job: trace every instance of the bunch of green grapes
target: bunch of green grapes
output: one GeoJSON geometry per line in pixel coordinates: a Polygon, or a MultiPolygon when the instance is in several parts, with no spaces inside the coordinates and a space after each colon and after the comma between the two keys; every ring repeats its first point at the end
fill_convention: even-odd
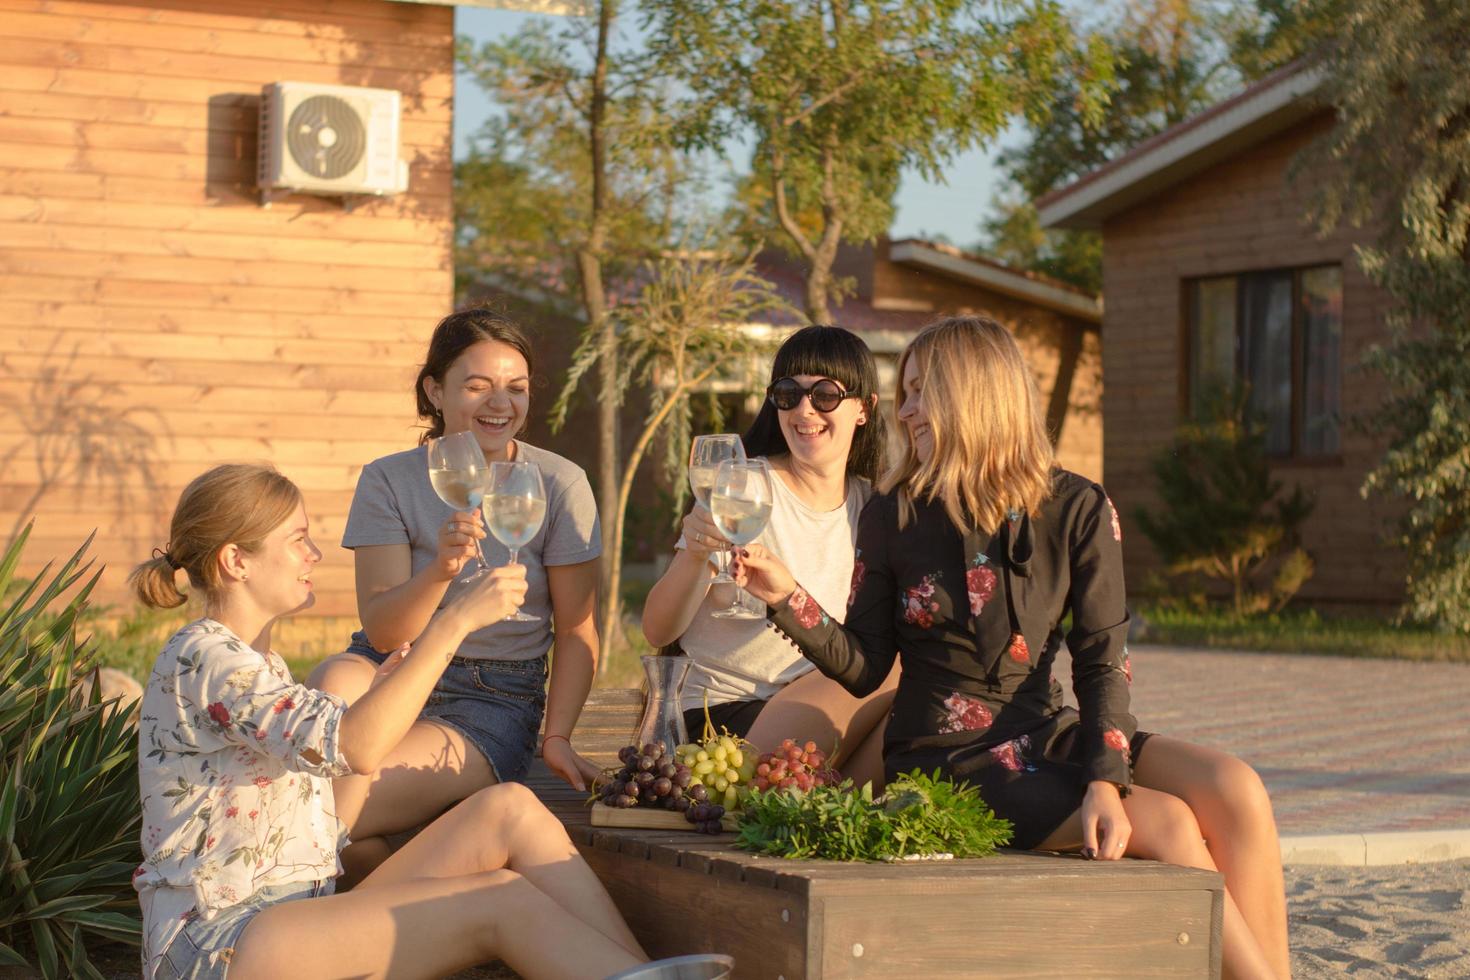
{"type": "Polygon", "coordinates": [[[676,754],[679,763],[687,767],[691,774],[691,785],[702,785],[707,788],[710,802],[722,804],[726,810],[738,809],[741,789],[747,788],[754,775],[756,766],[756,753],[753,747],[727,734],[711,736],[700,742],[690,742],[677,747],[676,754]]]}

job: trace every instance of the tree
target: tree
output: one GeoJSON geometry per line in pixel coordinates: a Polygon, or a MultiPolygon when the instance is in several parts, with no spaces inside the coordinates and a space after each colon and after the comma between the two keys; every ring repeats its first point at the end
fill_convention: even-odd
{"type": "Polygon", "coordinates": [[[963,0],[647,0],[645,21],[665,69],[689,92],[696,111],[694,125],[680,133],[686,146],[716,149],[735,134],[752,139],[756,147],[753,171],[768,180],[775,227],[806,261],[805,313],[814,322],[827,322],[836,285],[831,271],[840,241],[867,242],[888,229],[893,215],[892,199],[903,168],[912,167],[933,180],[954,156],[994,136],[1017,111],[1038,117],[1058,75],[1071,70],[1079,75],[1079,111],[1088,117],[1100,111],[1099,83],[1108,77],[1111,63],[1096,49],[1074,50],[1070,26],[1050,0],[988,4],[963,0]],[[801,213],[817,216],[815,228],[797,219],[801,213]]]}
{"type": "MultiPolygon", "coordinates": [[[[614,326],[616,375],[612,389],[619,399],[634,383],[651,394],[645,424],[626,461],[613,507],[612,540],[621,542],[629,499],[639,465],[657,437],[664,439],[664,467],[680,485],[689,450],[692,397],[722,370],[746,357],[769,352],[767,343],[742,328],[783,306],[770,284],[753,273],[753,256],[734,264],[716,252],[684,250],[646,265],[646,282],[636,299],[616,307],[609,317],[614,326]]],[[[552,427],[560,429],[582,377],[595,366],[602,367],[608,351],[598,334],[585,333],[552,414],[552,427]]],[[[610,585],[602,611],[603,643],[611,645],[621,623],[620,601],[621,549],[613,549],[607,557],[610,585]]]]}
{"type": "Polygon", "coordinates": [[[1406,614],[1470,633],[1470,77],[1463,64],[1470,45],[1470,7],[1460,0],[1334,0],[1330,8],[1333,32],[1321,62],[1327,77],[1321,95],[1336,111],[1336,124],[1304,161],[1317,182],[1311,214],[1324,231],[1346,222],[1379,230],[1374,245],[1356,250],[1367,277],[1386,291],[1392,302],[1390,342],[1372,349],[1366,361],[1388,380],[1390,394],[1365,422],[1388,439],[1389,449],[1363,485],[1363,492],[1397,496],[1406,502],[1394,536],[1408,557],[1406,614]]]}
{"type": "Polygon", "coordinates": [[[1239,616],[1281,608],[1313,572],[1312,560],[1296,543],[1297,530],[1315,506],[1299,486],[1283,496],[1283,482],[1271,478],[1263,426],[1247,414],[1245,392],[1218,395],[1199,419],[1180,424],[1173,443],[1154,459],[1153,466],[1161,507],[1154,509],[1140,507],[1134,512],[1137,523],[1174,575],[1199,574],[1225,582],[1231,587],[1233,611],[1239,616]],[[1278,569],[1268,590],[1261,592],[1252,584],[1256,574],[1279,557],[1278,569]]]}
{"type": "Polygon", "coordinates": [[[1042,230],[1033,200],[1080,177],[1225,97],[1233,90],[1297,57],[1323,30],[1319,18],[1305,14],[1299,0],[1258,0],[1254,6],[1206,0],[1131,0],[1114,28],[1092,39],[1112,52],[1116,62],[1107,111],[1100,115],[1079,110],[1085,104],[1075,75],[1061,75],[1048,111],[1023,145],[1002,152],[997,161],[1008,182],[991,203],[995,214],[981,224],[986,240],[980,247],[1010,265],[1045,273],[1091,291],[1101,291],[1101,237],[1094,231],[1042,230]]]}
{"type": "MultiPolygon", "coordinates": [[[[605,554],[615,555],[620,547],[614,511],[620,483],[619,410],[622,400],[615,315],[618,296],[634,292],[640,263],[663,250],[675,232],[678,201],[698,185],[667,137],[671,127],[659,82],[642,50],[624,43],[617,32],[620,3],[603,0],[587,16],[569,18],[555,27],[534,21],[508,40],[488,43],[476,51],[462,44],[458,60],[495,99],[502,112],[485,125],[469,158],[456,168],[456,271],[460,284],[488,277],[514,287],[522,297],[578,297],[585,340],[597,338],[599,446],[596,482],[605,554]]],[[[615,604],[607,562],[601,574],[602,603],[615,604]]]]}

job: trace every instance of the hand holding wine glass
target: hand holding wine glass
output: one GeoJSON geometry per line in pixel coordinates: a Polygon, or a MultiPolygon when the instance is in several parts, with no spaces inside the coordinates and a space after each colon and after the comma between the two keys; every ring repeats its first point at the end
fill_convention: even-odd
{"type": "Polygon", "coordinates": [[[458,574],[467,562],[478,556],[479,567],[469,580],[485,575],[487,567],[479,541],[486,535],[480,526],[479,511],[489,471],[482,452],[472,433],[460,432],[430,440],[427,446],[428,471],[431,484],[439,497],[456,511],[440,530],[438,558],[445,571],[452,577],[458,574]]]}
{"type": "MultiPolygon", "coordinates": [[[[773,505],[773,489],[769,467],[764,459],[749,460],[727,460],[720,464],[710,498],[710,509],[716,525],[726,538],[740,548],[753,542],[767,526],[773,505]]],[[[764,618],[742,606],[737,598],[729,608],[711,614],[719,618],[742,619],[764,618]]]]}
{"type": "Polygon", "coordinates": [[[695,437],[691,445],[689,480],[699,506],[685,521],[685,545],[703,552],[717,554],[715,583],[727,583],[731,581],[727,570],[729,554],[722,541],[712,541],[713,536],[702,525],[710,522],[708,515],[711,496],[719,466],[725,460],[746,460],[744,448],[739,436],[732,434],[710,434],[695,437]],[[697,526],[690,528],[691,518],[697,526]]]}
{"type": "MultiPolygon", "coordinates": [[[[531,541],[540,530],[546,514],[547,504],[544,485],[539,467],[529,461],[513,460],[490,463],[489,479],[484,498],[483,507],[489,531],[510,551],[509,564],[516,565],[519,550],[531,541]]],[[[540,617],[517,611],[505,617],[507,621],[530,622],[539,621],[540,617]]]]}

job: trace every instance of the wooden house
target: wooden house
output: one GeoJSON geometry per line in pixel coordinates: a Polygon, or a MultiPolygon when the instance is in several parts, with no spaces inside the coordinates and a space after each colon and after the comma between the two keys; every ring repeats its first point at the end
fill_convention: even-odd
{"type": "Polygon", "coordinates": [[[166,543],[170,513],[185,482],[218,461],[269,460],[306,493],[314,537],[326,554],[317,577],[318,614],[356,615],[350,555],[337,546],[359,470],[369,460],[416,443],[412,385],[429,331],[453,304],[451,183],[454,7],[446,4],[356,0],[233,3],[226,0],[0,0],[0,531],[7,539],[34,520],[24,571],[72,551],[96,528],[92,554],[107,564],[99,599],[125,605],[124,578],[131,565],[166,543]],[[407,167],[407,190],[383,197],[331,197],[279,191],[267,202],[256,188],[259,106],[263,86],[282,81],[390,89],[402,102],[396,152],[407,167]]]}
{"type": "Polygon", "coordinates": [[[1289,173],[1303,150],[1332,125],[1332,116],[1312,99],[1320,80],[1314,70],[1291,65],[1037,202],[1044,226],[1099,229],[1103,237],[1106,406],[1104,414],[1104,468],[1108,490],[1125,518],[1124,550],[1130,582],[1140,586],[1160,564],[1143,534],[1126,532],[1130,514],[1157,504],[1151,461],[1167,447],[1178,422],[1198,412],[1211,389],[1234,382],[1249,385],[1252,406],[1266,422],[1273,477],[1313,492],[1317,506],[1303,527],[1303,542],[1317,568],[1301,595],[1318,602],[1393,604],[1403,597],[1403,555],[1381,543],[1392,504],[1360,494],[1365,475],[1381,458],[1385,443],[1351,423],[1384,395],[1381,379],[1355,368],[1371,345],[1387,340],[1387,296],[1368,282],[1353,256],[1365,233],[1347,228],[1319,237],[1304,219],[1314,175],[1289,173]]]}

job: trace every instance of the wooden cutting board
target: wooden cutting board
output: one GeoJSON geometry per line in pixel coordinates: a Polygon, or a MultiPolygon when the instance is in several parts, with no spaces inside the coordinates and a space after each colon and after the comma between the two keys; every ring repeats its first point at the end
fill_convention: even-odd
{"type": "MultiPolygon", "coordinates": [[[[590,821],[593,826],[682,831],[694,831],[694,827],[681,812],[638,807],[620,808],[609,807],[599,802],[594,802],[591,807],[590,821]]],[[[734,832],[738,827],[738,820],[735,815],[727,812],[720,822],[725,832],[734,832]]]]}

